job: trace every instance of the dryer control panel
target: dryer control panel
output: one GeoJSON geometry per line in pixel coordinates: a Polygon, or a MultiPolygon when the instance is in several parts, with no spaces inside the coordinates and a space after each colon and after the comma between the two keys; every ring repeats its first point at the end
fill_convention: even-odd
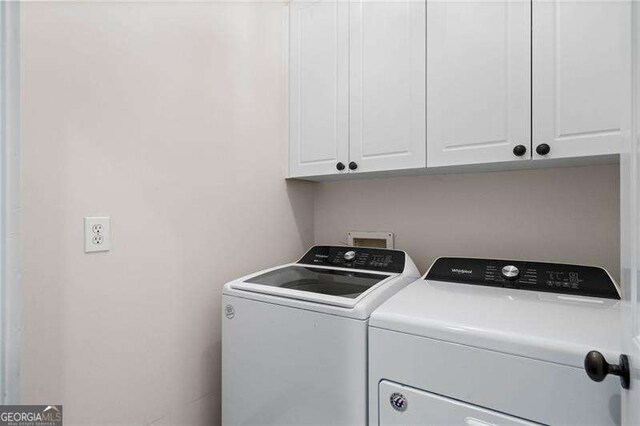
{"type": "Polygon", "coordinates": [[[337,246],[314,246],[297,263],[312,265],[340,267],[394,273],[403,273],[405,266],[405,252],[394,250],[358,247],[337,246]]]}
{"type": "Polygon", "coordinates": [[[618,288],[604,268],[588,266],[524,261],[507,260],[445,257],[437,260],[430,269],[425,278],[427,280],[486,286],[499,287],[582,296],[597,297],[611,299],[620,299],[618,288]]]}

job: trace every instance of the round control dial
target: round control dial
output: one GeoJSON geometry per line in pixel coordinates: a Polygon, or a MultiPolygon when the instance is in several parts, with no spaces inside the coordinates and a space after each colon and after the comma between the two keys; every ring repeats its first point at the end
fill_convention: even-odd
{"type": "Polygon", "coordinates": [[[403,394],[396,392],[390,396],[390,403],[393,408],[397,411],[405,411],[407,408],[407,400],[406,398],[403,394]]]}
{"type": "Polygon", "coordinates": [[[352,261],[356,256],[356,255],[355,251],[349,251],[344,254],[344,259],[347,261],[352,261]]]}
{"type": "Polygon", "coordinates": [[[501,272],[503,277],[506,279],[510,280],[514,280],[518,278],[520,270],[516,266],[512,265],[507,265],[502,268],[501,272]]]}

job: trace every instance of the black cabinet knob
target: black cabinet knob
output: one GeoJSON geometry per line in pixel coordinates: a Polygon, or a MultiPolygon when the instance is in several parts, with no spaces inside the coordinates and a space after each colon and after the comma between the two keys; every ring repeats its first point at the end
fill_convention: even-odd
{"type": "Polygon", "coordinates": [[[345,169],[345,165],[341,162],[338,162],[336,165],[336,169],[339,171],[341,171],[345,169]]]}
{"type": "Polygon", "coordinates": [[[352,161],[352,162],[349,163],[349,169],[352,170],[356,170],[358,167],[357,163],[352,161]]]}
{"type": "Polygon", "coordinates": [[[513,149],[513,154],[519,157],[523,156],[527,151],[527,148],[523,145],[520,144],[520,145],[515,146],[513,149]]]}
{"type": "Polygon", "coordinates": [[[544,144],[539,144],[536,148],[537,155],[538,154],[543,156],[546,155],[550,152],[550,147],[548,144],[542,143],[544,144]]]}
{"type": "Polygon", "coordinates": [[[601,353],[597,351],[590,351],[585,357],[584,364],[584,368],[587,374],[594,382],[602,382],[608,374],[619,376],[620,378],[622,388],[629,389],[630,381],[630,376],[629,363],[627,355],[621,354],[619,360],[619,365],[615,365],[609,364],[601,353]]]}

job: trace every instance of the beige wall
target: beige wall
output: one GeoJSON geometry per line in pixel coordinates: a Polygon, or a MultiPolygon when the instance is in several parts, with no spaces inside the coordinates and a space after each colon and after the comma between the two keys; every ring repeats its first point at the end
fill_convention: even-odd
{"type": "Polygon", "coordinates": [[[345,181],[320,184],[317,191],[315,214],[315,242],[331,244],[346,240],[346,232],[350,230],[378,230],[394,232],[396,247],[408,251],[423,274],[436,257],[450,255],[542,260],[600,265],[608,269],[617,280],[619,273],[619,171],[616,165],[595,166],[539,170],[411,177],[345,181]]]}
{"type": "Polygon", "coordinates": [[[23,244],[24,337],[22,375],[23,403],[63,403],[67,424],[215,424],[219,418],[220,288],[226,280],[296,258],[313,240],[313,184],[283,180],[286,155],[282,29],[283,5],[274,3],[251,4],[91,3],[24,3],[22,4],[23,113],[23,244]],[[112,252],[105,254],[83,254],[83,216],[110,215],[112,219],[112,252]]]}

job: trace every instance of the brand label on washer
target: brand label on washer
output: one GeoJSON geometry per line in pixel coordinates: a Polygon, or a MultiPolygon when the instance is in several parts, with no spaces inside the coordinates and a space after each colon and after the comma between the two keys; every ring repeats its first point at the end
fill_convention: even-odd
{"type": "Polygon", "coordinates": [[[235,314],[235,310],[233,306],[234,305],[228,304],[225,307],[225,316],[229,319],[230,319],[234,318],[235,314]]]}

